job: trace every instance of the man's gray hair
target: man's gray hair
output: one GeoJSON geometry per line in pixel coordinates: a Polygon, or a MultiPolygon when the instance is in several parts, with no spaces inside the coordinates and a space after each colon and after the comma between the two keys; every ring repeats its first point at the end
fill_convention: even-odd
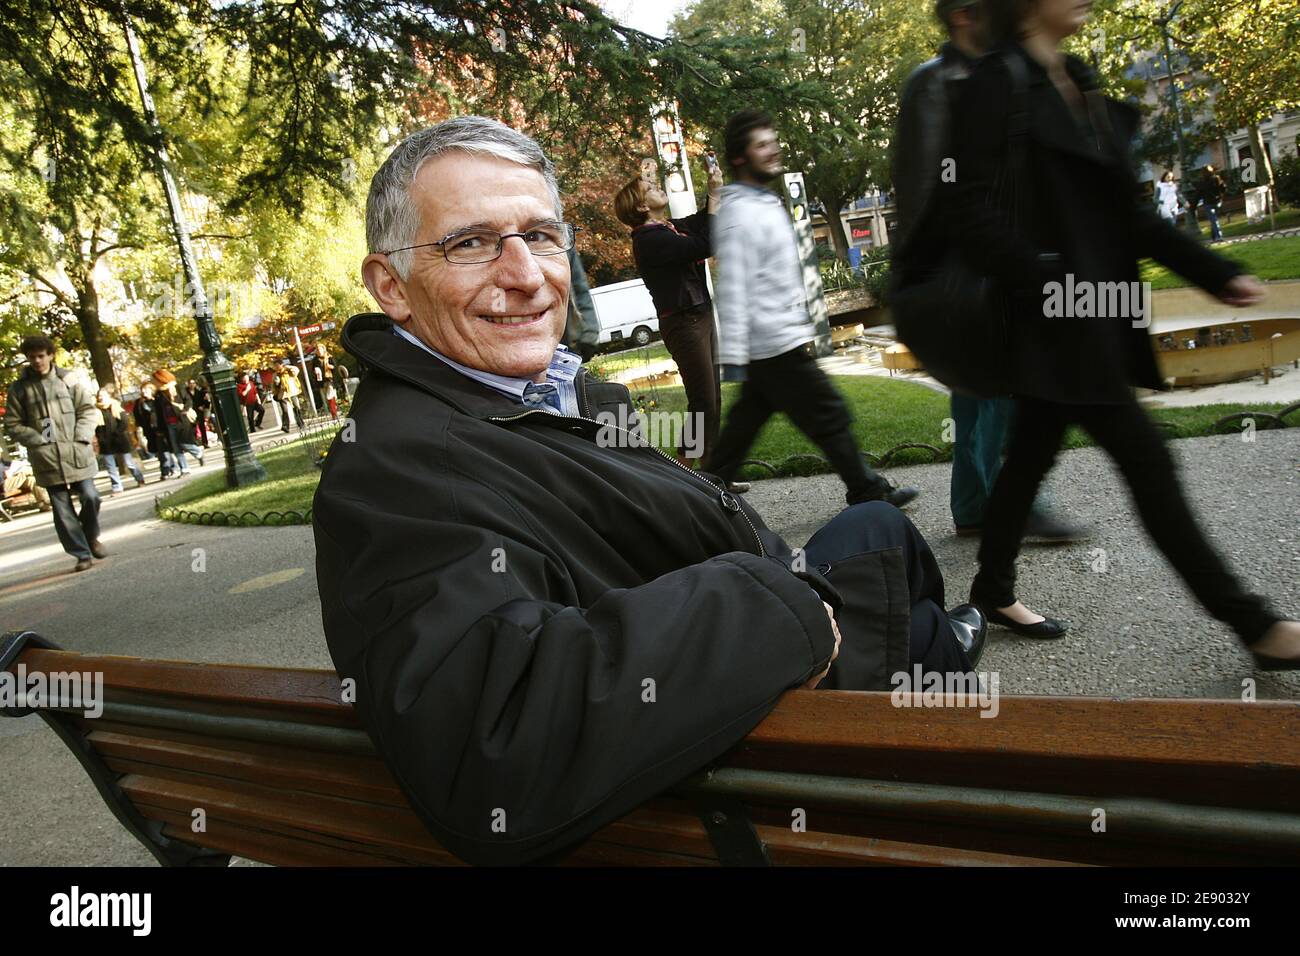
{"type": "MultiPolygon", "coordinates": [[[[453,150],[474,154],[485,154],[534,169],[542,174],[550,192],[557,219],[563,219],[563,209],[553,165],[533,139],[495,120],[479,116],[464,116],[415,132],[399,143],[372,178],[366,206],[366,226],[368,250],[373,253],[399,249],[415,244],[420,224],[420,216],[410,192],[411,185],[426,161],[453,150]]],[[[409,274],[413,252],[406,250],[389,256],[394,269],[404,280],[409,274]]]]}

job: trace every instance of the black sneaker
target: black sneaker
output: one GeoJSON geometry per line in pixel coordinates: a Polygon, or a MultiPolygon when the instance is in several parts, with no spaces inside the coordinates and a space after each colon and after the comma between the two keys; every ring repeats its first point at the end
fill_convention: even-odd
{"type": "Polygon", "coordinates": [[[919,496],[920,492],[918,488],[907,486],[909,487],[894,488],[881,499],[898,508],[902,508],[919,496]]]}

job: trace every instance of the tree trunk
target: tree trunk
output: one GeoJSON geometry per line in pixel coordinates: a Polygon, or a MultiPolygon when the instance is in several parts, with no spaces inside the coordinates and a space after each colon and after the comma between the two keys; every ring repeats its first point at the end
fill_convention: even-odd
{"type": "Polygon", "coordinates": [[[1253,124],[1248,127],[1249,141],[1257,169],[1261,171],[1263,178],[1262,184],[1268,187],[1267,203],[1270,220],[1270,228],[1276,229],[1275,210],[1276,206],[1274,177],[1272,165],[1263,141],[1262,132],[1258,124],[1253,124]]]}
{"type": "Polygon", "coordinates": [[[86,274],[77,291],[77,305],[76,312],[85,346],[90,355],[92,370],[99,387],[117,387],[116,379],[103,328],[100,320],[98,295],[93,276],[86,274]]]}
{"type": "Polygon", "coordinates": [[[837,257],[846,264],[849,260],[848,249],[849,245],[840,216],[840,211],[845,204],[844,198],[839,196],[828,196],[820,193],[817,198],[822,204],[826,211],[826,219],[833,247],[837,257]]]}

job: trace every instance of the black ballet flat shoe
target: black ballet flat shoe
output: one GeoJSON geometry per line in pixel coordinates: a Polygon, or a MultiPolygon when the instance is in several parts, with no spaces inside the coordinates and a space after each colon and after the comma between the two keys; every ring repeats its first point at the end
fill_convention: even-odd
{"type": "Polygon", "coordinates": [[[959,643],[965,651],[973,669],[977,667],[985,647],[987,635],[987,620],[979,608],[971,604],[962,604],[948,611],[947,615],[959,643]]]}
{"type": "Polygon", "coordinates": [[[1267,672],[1300,670],[1300,658],[1279,658],[1252,652],[1256,669],[1267,672]]]}
{"type": "Polygon", "coordinates": [[[1068,631],[1067,625],[1054,619],[1045,617],[1043,621],[1032,624],[1022,624],[1011,619],[993,608],[980,605],[979,609],[987,619],[988,623],[998,625],[1007,628],[1020,635],[1043,639],[1056,639],[1064,636],[1068,631]]]}

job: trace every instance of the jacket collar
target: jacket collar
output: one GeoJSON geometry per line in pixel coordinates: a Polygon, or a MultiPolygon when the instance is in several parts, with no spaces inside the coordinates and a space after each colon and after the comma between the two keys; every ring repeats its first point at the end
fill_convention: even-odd
{"type": "MultiPolygon", "coordinates": [[[[423,390],[463,413],[479,419],[514,417],[529,411],[526,406],[467,376],[393,333],[393,322],[387,315],[380,313],[362,313],[349,318],[342,331],[342,345],[368,368],[381,371],[423,390]]],[[[579,369],[574,380],[581,412],[586,418],[594,415],[597,405],[607,404],[611,397],[603,394],[610,389],[608,383],[590,382],[585,367],[579,369]]]]}
{"type": "Polygon", "coordinates": [[[1026,66],[1028,77],[1027,95],[1031,129],[1034,139],[1054,149],[1106,166],[1123,166],[1129,138],[1134,130],[1133,120],[1137,113],[1131,106],[1105,98],[1100,92],[1095,73],[1084,61],[1072,56],[1065,57],[1065,70],[1084,95],[1092,124],[1101,134],[1103,147],[1100,151],[1090,135],[1085,134],[1075,119],[1074,113],[1062,98],[1042,65],[1017,45],[1009,52],[1020,57],[1026,66]]]}

